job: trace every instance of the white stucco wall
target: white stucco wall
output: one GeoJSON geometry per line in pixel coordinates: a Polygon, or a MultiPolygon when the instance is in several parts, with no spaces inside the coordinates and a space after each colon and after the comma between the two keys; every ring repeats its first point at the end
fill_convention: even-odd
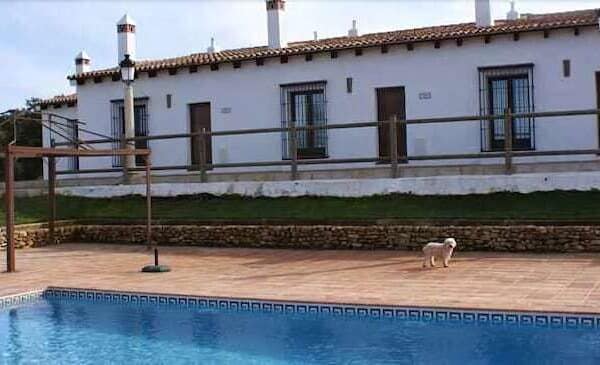
{"type": "MultiPolygon", "coordinates": [[[[229,195],[233,194],[251,197],[289,197],[312,196],[349,197],[361,197],[390,194],[436,195],[453,195],[486,194],[500,192],[530,193],[540,191],[553,191],[557,190],[572,191],[588,191],[600,188],[600,173],[596,172],[529,174],[488,176],[452,176],[387,179],[322,180],[255,182],[187,183],[160,183],[152,185],[152,196],[157,197],[171,197],[196,194],[229,195]]],[[[133,195],[145,195],[146,185],[109,185],[88,187],[59,187],[56,192],[65,195],[99,198],[133,195]]]]}
{"type": "MultiPolygon", "coordinates": [[[[453,41],[443,42],[440,49],[434,49],[432,42],[415,45],[414,51],[407,51],[405,46],[391,46],[388,54],[381,54],[379,48],[365,49],[363,56],[357,57],[352,50],[340,52],[338,59],[330,59],[329,54],[315,55],[313,62],[306,62],[303,56],[290,57],[288,64],[281,64],[278,58],[266,59],[263,67],[257,67],[254,61],[244,62],[241,69],[233,69],[230,64],[221,64],[218,71],[211,71],[207,65],[191,75],[185,67],[172,77],[162,70],[155,79],[142,72],[134,87],[136,97],[148,97],[149,133],[153,135],[189,132],[189,103],[211,102],[213,131],[237,129],[280,127],[280,84],[327,80],[327,123],[346,123],[376,120],[376,87],[404,86],[406,91],[406,111],[409,118],[479,115],[478,67],[534,63],[535,110],[540,111],[575,109],[591,109],[596,108],[595,71],[600,70],[600,32],[595,28],[586,27],[575,37],[572,29],[552,31],[548,40],[539,32],[521,34],[520,41],[513,41],[512,35],[495,36],[488,45],[480,38],[465,40],[461,48],[453,41]],[[571,59],[571,77],[565,79],[562,74],[563,59],[571,59]],[[351,95],[346,92],[346,77],[354,78],[354,90],[351,95]],[[173,108],[166,108],[166,94],[173,96],[173,108]],[[431,99],[419,100],[421,92],[431,92],[431,99]],[[230,108],[231,113],[221,113],[222,108],[230,108]]],[[[480,122],[465,122],[456,124],[408,126],[408,154],[431,154],[480,153],[480,122]]],[[[598,128],[595,116],[536,120],[535,136],[537,150],[598,148],[598,128]]],[[[215,163],[281,160],[281,134],[275,133],[213,138],[213,159],[215,163]]],[[[88,128],[110,135],[110,100],[123,98],[122,84],[105,77],[102,83],[87,82],[77,87],[79,118],[88,123],[88,128]]],[[[374,157],[377,153],[377,132],[374,128],[329,131],[329,158],[374,157]]],[[[190,164],[189,141],[181,140],[150,141],[155,166],[190,164]]],[[[80,164],[82,169],[112,167],[110,158],[83,159],[80,164]]],[[[483,159],[470,161],[442,161],[412,162],[410,164],[489,163],[498,161],[483,159]]],[[[596,159],[596,155],[546,158],[527,158],[528,161],[596,159]]]]}
{"type": "MultiPolygon", "coordinates": [[[[49,105],[47,109],[42,110],[43,116],[43,121],[49,121],[49,114],[55,114],[65,118],[74,119],[78,119],[78,114],[76,105],[70,107],[64,104],[58,108],[49,105]]],[[[56,163],[57,171],[62,171],[69,170],[67,158],[57,158],[56,163]]],[[[42,128],[42,131],[44,147],[50,147],[50,131],[46,128],[42,128]]],[[[61,136],[53,132],[52,136],[56,143],[60,143],[67,142],[67,140],[61,136]]],[[[46,159],[44,159],[43,170],[44,177],[46,180],[48,176],[46,159]]],[[[59,132],[61,134],[65,135],[65,131],[61,130],[60,127],[54,126],[52,128],[59,132]]],[[[53,119],[60,123],[66,123],[66,121],[59,118],[53,119]]],[[[86,135],[83,135],[82,138],[90,137],[86,135]]]]}

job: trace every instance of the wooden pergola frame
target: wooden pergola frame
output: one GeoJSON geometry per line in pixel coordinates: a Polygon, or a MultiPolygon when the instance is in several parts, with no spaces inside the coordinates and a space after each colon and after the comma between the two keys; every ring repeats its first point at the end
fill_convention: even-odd
{"type": "Polygon", "coordinates": [[[15,159],[20,157],[31,158],[48,158],[48,196],[49,208],[48,231],[48,240],[51,244],[55,243],[56,201],[55,197],[56,177],[56,158],[65,157],[88,157],[111,156],[143,156],[145,164],[146,192],[146,233],[147,245],[151,248],[151,217],[151,153],[150,149],[138,149],[128,148],[109,150],[100,150],[64,148],[52,148],[17,146],[11,143],[7,145],[5,152],[5,192],[7,259],[7,272],[16,272],[14,230],[14,171],[15,159]]]}

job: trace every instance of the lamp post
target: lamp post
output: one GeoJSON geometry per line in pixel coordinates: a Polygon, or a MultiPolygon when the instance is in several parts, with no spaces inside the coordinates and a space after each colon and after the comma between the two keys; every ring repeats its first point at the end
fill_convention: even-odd
{"type": "MultiPolygon", "coordinates": [[[[125,149],[135,149],[135,142],[128,140],[135,137],[134,114],[134,103],[133,84],[135,77],[135,62],[131,59],[129,54],[125,54],[123,59],[119,65],[120,67],[121,79],[124,85],[124,132],[121,138],[121,146],[125,149]]],[[[123,174],[126,179],[128,176],[128,171],[135,168],[135,155],[127,155],[123,157],[123,174]]]]}

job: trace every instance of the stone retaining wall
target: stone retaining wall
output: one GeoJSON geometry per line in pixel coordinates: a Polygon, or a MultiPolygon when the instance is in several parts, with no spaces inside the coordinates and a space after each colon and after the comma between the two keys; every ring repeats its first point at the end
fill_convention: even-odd
{"type": "MultiPolygon", "coordinates": [[[[600,226],[588,225],[556,225],[552,226],[524,225],[509,226],[499,225],[443,226],[427,225],[356,225],[350,226],[334,225],[160,225],[153,227],[153,240],[161,245],[274,248],[335,249],[374,249],[417,250],[424,244],[432,240],[441,240],[446,237],[455,237],[459,243],[458,250],[465,251],[560,252],[600,252],[600,226]]],[[[72,225],[57,228],[57,238],[59,242],[145,244],[145,225],[72,225]]],[[[17,246],[21,248],[42,246],[46,244],[47,228],[32,228],[27,230],[17,232],[17,246]]],[[[5,243],[5,233],[0,230],[0,242],[5,243]]]]}

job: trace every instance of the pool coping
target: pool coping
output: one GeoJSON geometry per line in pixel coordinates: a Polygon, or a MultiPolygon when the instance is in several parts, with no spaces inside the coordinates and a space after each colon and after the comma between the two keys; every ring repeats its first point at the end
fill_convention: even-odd
{"type": "Polygon", "coordinates": [[[428,306],[378,305],[351,303],[276,300],[253,298],[235,298],[223,297],[157,293],[49,286],[48,287],[0,297],[0,310],[33,302],[42,298],[65,299],[76,299],[125,304],[147,304],[159,306],[181,306],[189,308],[231,310],[249,312],[266,312],[278,314],[319,314],[343,317],[361,317],[384,318],[418,321],[436,321],[484,324],[529,326],[541,327],[566,328],[600,329],[600,313],[588,312],[573,312],[522,310],[512,310],[488,308],[467,308],[428,306]]]}

